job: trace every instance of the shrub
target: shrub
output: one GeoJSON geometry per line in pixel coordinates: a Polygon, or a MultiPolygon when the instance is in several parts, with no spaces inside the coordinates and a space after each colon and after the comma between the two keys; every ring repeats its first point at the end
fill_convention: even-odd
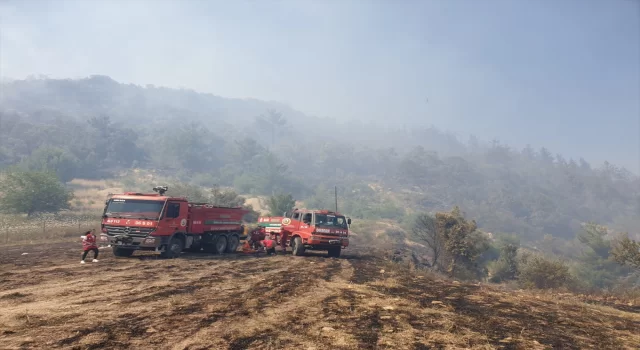
{"type": "Polygon", "coordinates": [[[640,243],[630,239],[628,234],[625,234],[618,239],[613,248],[613,255],[616,262],[623,265],[627,265],[635,268],[640,270],[640,243]]]}
{"type": "Polygon", "coordinates": [[[482,256],[490,247],[489,241],[485,235],[477,230],[476,222],[466,220],[457,205],[451,212],[439,212],[432,216],[428,214],[417,215],[412,231],[413,236],[425,244],[431,257],[430,266],[438,272],[447,272],[449,276],[464,279],[472,279],[486,276],[486,269],[484,264],[479,264],[482,260],[482,256]]]}
{"type": "Polygon", "coordinates": [[[266,200],[266,205],[269,209],[271,216],[280,216],[286,212],[290,214],[295,205],[295,201],[291,194],[278,193],[271,196],[266,200]]]}
{"type": "Polygon", "coordinates": [[[512,275],[510,265],[506,260],[502,259],[497,259],[499,260],[492,261],[487,264],[487,266],[489,273],[489,281],[493,283],[498,283],[506,281],[510,279],[512,275]]]}
{"type": "Polygon", "coordinates": [[[6,174],[0,183],[0,210],[12,213],[23,213],[29,216],[38,213],[55,213],[61,210],[70,208],[70,202],[73,198],[73,193],[67,189],[59,180],[54,172],[26,171],[14,171],[6,174]]]}
{"type": "Polygon", "coordinates": [[[501,241],[499,251],[499,257],[497,261],[493,261],[488,264],[488,268],[491,276],[489,281],[496,283],[515,279],[519,273],[519,269],[517,257],[517,253],[519,246],[519,242],[513,239],[503,238],[501,241]]]}
{"type": "Polygon", "coordinates": [[[519,264],[519,281],[522,286],[526,288],[548,289],[552,289],[564,287],[571,287],[573,279],[569,271],[569,268],[566,263],[560,260],[546,258],[542,255],[538,254],[525,253],[520,259],[519,264]]]}
{"type": "Polygon", "coordinates": [[[189,201],[194,202],[207,202],[207,197],[202,188],[198,186],[186,183],[178,182],[174,182],[168,186],[170,190],[166,191],[168,196],[181,197],[186,197],[189,201]]]}

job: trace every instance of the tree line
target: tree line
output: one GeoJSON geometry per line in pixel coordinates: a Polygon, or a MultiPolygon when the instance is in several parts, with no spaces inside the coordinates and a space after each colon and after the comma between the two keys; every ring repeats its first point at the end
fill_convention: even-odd
{"type": "Polygon", "coordinates": [[[581,243],[582,253],[573,260],[556,256],[521,245],[518,237],[513,235],[500,235],[495,238],[478,229],[476,222],[465,217],[457,205],[451,211],[439,212],[434,215],[422,214],[416,217],[411,227],[411,237],[425,245],[427,251],[425,263],[426,267],[454,278],[467,279],[482,279],[486,278],[495,283],[517,281],[523,288],[551,289],[564,288],[575,291],[590,292],[606,290],[610,291],[629,280],[631,289],[640,283],[640,243],[629,238],[628,234],[613,234],[607,227],[593,223],[585,223],[576,238],[581,243]]]}
{"type": "Polygon", "coordinates": [[[544,148],[515,150],[497,141],[485,143],[472,136],[466,143],[434,128],[384,130],[358,123],[340,124],[334,120],[308,117],[287,107],[252,101],[229,100],[189,91],[119,84],[106,76],[77,80],[25,80],[3,85],[3,103],[0,109],[0,168],[16,167],[28,171],[53,171],[63,183],[73,178],[109,178],[130,167],[153,169],[184,182],[206,187],[229,186],[244,194],[265,195],[288,193],[314,207],[333,207],[333,187],[338,186],[341,209],[357,219],[383,219],[411,221],[415,213],[444,211],[456,205],[477,220],[477,226],[489,232],[515,234],[528,241],[544,241],[547,234],[571,242],[581,230],[584,222],[596,222],[623,231],[636,232],[640,224],[640,179],[628,171],[608,163],[596,168],[583,159],[567,159],[544,148]]]}

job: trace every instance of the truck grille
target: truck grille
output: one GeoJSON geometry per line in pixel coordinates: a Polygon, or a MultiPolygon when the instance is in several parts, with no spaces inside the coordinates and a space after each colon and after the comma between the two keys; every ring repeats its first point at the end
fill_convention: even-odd
{"type": "Polygon", "coordinates": [[[151,228],[133,227],[109,226],[104,225],[108,236],[127,235],[133,237],[147,237],[155,229],[151,228]]]}

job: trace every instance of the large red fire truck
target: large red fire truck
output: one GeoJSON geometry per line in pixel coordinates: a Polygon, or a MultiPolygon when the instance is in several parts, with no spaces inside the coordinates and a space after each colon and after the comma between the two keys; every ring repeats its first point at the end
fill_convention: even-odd
{"type": "Polygon", "coordinates": [[[149,250],[159,252],[162,257],[171,258],[177,257],[182,251],[202,251],[218,254],[234,252],[237,250],[240,240],[245,238],[242,218],[248,211],[240,207],[222,207],[204,203],[189,202],[186,198],[166,196],[163,194],[169,189],[165,186],[153,188],[156,193],[141,193],[131,192],[110,195],[105,204],[101,228],[100,242],[111,244],[115,256],[129,257],[137,250],[149,250]]]}

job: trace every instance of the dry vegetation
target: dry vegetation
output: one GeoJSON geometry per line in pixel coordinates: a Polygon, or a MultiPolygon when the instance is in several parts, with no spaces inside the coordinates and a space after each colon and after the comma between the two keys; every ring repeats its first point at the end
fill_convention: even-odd
{"type": "Polygon", "coordinates": [[[3,349],[37,348],[104,349],[126,348],[183,349],[446,349],[464,348],[485,349],[509,348],[514,349],[636,349],[640,343],[640,307],[634,306],[584,302],[573,297],[515,291],[508,292],[484,286],[452,282],[422,273],[412,273],[403,267],[383,260],[378,253],[356,248],[339,260],[315,255],[299,258],[290,255],[258,258],[239,254],[222,257],[187,255],[175,260],[158,260],[150,255],[117,260],[105,249],[98,264],[79,265],[79,244],[59,243],[55,244],[5,247],[0,262],[0,343],[3,349]]]}
{"type": "MultiPolygon", "coordinates": [[[[152,171],[134,169],[122,174],[117,178],[106,180],[73,179],[66,184],[73,191],[74,197],[71,203],[71,209],[55,215],[45,215],[28,219],[23,215],[16,215],[0,214],[0,244],[12,244],[30,242],[67,240],[71,237],[76,237],[82,232],[86,230],[99,227],[100,223],[99,215],[104,207],[104,202],[109,194],[135,190],[150,192],[154,184],[174,183],[171,179],[154,174],[152,171]]],[[[251,205],[260,215],[268,215],[268,209],[265,204],[266,196],[244,196],[247,204],[251,205]]],[[[297,206],[302,206],[302,202],[298,202],[297,206]]]]}
{"type": "Polygon", "coordinates": [[[0,214],[0,244],[12,244],[29,242],[52,241],[68,240],[72,237],[77,237],[80,233],[90,229],[99,228],[100,224],[99,214],[104,206],[104,200],[109,193],[121,192],[122,188],[117,184],[106,181],[95,181],[76,179],[67,184],[74,190],[74,198],[71,204],[71,210],[62,212],[56,215],[41,215],[37,217],[28,218],[24,215],[18,215],[0,214]]]}
{"type": "MultiPolygon", "coordinates": [[[[640,347],[640,307],[638,299],[619,299],[547,291],[539,293],[512,288],[458,283],[400,264],[391,263],[384,252],[367,249],[364,245],[374,239],[380,243],[376,248],[389,250],[393,245],[385,232],[399,228],[391,222],[358,221],[354,226],[353,245],[341,259],[330,259],[319,253],[300,258],[289,256],[257,257],[240,254],[217,257],[193,254],[173,260],[160,260],[150,254],[124,259],[114,258],[109,249],[102,249],[99,264],[79,265],[80,244],[77,233],[100,224],[95,212],[101,208],[105,196],[110,192],[122,192],[121,184],[105,181],[73,180],[71,184],[79,204],[63,219],[45,222],[15,217],[0,216],[0,224],[11,234],[0,242],[0,349],[48,348],[83,349],[389,349],[636,349],[640,347]],[[45,240],[68,240],[43,244],[18,245],[27,240],[45,240]]],[[[260,210],[260,199],[249,200],[260,210]]]]}
{"type": "MultiPolygon", "coordinates": [[[[10,244],[30,242],[67,240],[71,237],[77,237],[81,232],[94,228],[99,228],[100,224],[99,216],[104,206],[104,201],[110,193],[122,193],[128,190],[151,190],[153,181],[158,181],[165,184],[167,179],[158,179],[147,172],[135,171],[130,174],[126,175],[119,179],[105,180],[74,179],[66,185],[73,190],[74,197],[71,203],[71,209],[55,215],[44,215],[27,219],[25,215],[16,215],[0,214],[0,244],[10,244]]],[[[264,198],[254,197],[247,197],[247,203],[252,205],[260,214],[265,214],[269,211],[263,206],[264,198]]]]}
{"type": "Polygon", "coordinates": [[[100,180],[94,180],[74,179],[68,183],[68,186],[72,188],[74,193],[74,198],[72,201],[72,211],[75,213],[93,213],[100,212],[104,206],[104,201],[110,193],[122,193],[124,190],[122,184],[112,181],[100,180]]]}
{"type": "Polygon", "coordinates": [[[56,217],[49,217],[45,216],[35,219],[28,220],[22,216],[4,215],[0,215],[0,244],[14,244],[18,243],[67,240],[72,237],[76,237],[82,232],[92,229],[99,229],[100,225],[99,217],[95,215],[91,216],[76,215],[56,217]]]}

